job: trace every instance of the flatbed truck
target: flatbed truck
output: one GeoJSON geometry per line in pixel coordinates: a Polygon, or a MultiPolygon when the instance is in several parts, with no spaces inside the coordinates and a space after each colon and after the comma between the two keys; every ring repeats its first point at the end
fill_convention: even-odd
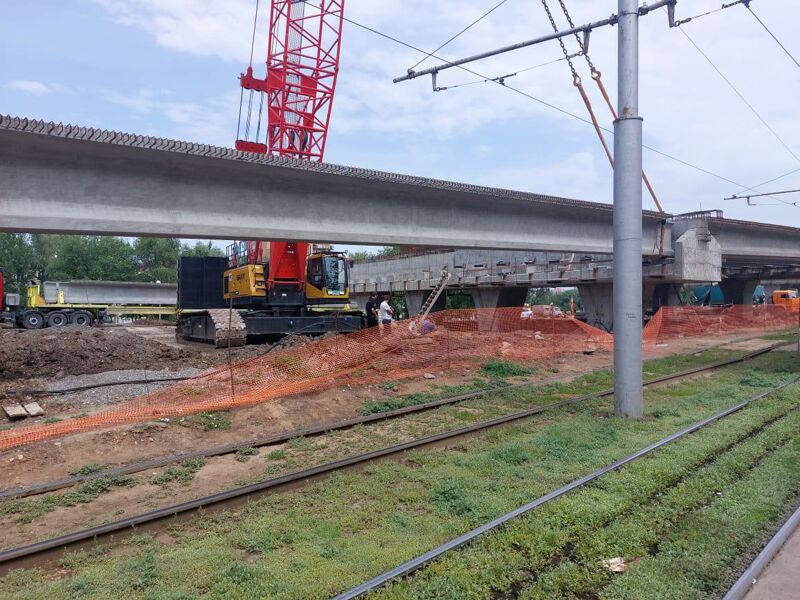
{"type": "Polygon", "coordinates": [[[176,287],[168,284],[142,284],[123,282],[48,282],[44,284],[37,280],[31,280],[27,285],[24,299],[15,293],[5,293],[4,271],[0,268],[0,323],[8,323],[18,328],[37,329],[69,325],[88,326],[109,321],[115,316],[129,315],[144,316],[176,316],[176,301],[170,302],[170,290],[176,287]],[[148,294],[139,302],[121,302],[120,300],[135,299],[139,288],[145,286],[156,291],[156,294],[148,294]],[[84,289],[82,294],[76,290],[84,289]]]}

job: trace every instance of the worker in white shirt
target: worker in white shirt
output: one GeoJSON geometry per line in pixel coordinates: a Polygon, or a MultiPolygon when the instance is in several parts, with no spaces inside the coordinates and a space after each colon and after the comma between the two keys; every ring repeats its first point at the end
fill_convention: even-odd
{"type": "Polygon", "coordinates": [[[389,294],[385,294],[381,303],[379,307],[379,316],[380,324],[385,327],[387,326],[391,326],[392,321],[394,312],[392,308],[389,303],[390,296],[389,294]]]}

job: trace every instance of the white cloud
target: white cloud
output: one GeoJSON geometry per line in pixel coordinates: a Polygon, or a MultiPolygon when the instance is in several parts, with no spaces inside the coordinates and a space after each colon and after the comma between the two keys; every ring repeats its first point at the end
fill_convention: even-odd
{"type": "MultiPolygon", "coordinates": [[[[347,24],[343,36],[341,70],[331,124],[331,136],[381,136],[400,150],[414,144],[440,156],[450,152],[470,155],[464,144],[475,132],[491,131],[471,153],[490,154],[486,147],[502,146],[522,124],[553,145],[556,156],[530,154],[518,139],[507,165],[475,173],[473,162],[462,167],[430,165],[429,173],[444,178],[466,178],[501,187],[516,187],[590,199],[607,198],[611,176],[590,126],[494,84],[484,83],[433,94],[429,78],[398,84],[390,82],[419,59],[420,54],[347,24]]],[[[647,144],[745,185],[753,185],[799,166],[678,31],[667,27],[666,15],[658,10],[641,20],[641,107],[647,144]]],[[[796,70],[744,8],[735,7],[683,26],[780,135],[800,156],[800,121],[797,111],[800,83],[796,70]]],[[[162,47],[199,56],[216,57],[242,68],[247,64],[254,0],[97,0],[116,21],[146,31],[162,47]]],[[[355,0],[347,4],[347,16],[425,49],[432,49],[481,14],[490,3],[458,0],[355,0]]],[[[738,188],[645,150],[644,164],[666,209],[674,212],[721,207],[731,216],[800,225],[800,210],[785,205],[753,209],[720,199],[738,188]]],[[[546,33],[550,27],[539,3],[509,2],[437,54],[450,59],[546,33]]],[[[207,102],[196,104],[149,91],[120,101],[136,111],[162,111],[180,131],[213,137],[219,143],[229,143],[230,113],[238,106],[236,99],[212,112],[207,102]]],[[[507,79],[508,84],[582,117],[587,115],[564,63],[558,63],[507,79]]],[[[561,56],[554,42],[473,64],[468,68],[492,76],[511,72],[561,56]]],[[[591,52],[613,97],[616,90],[616,28],[607,28],[593,33],[591,52]]],[[[790,47],[795,39],[793,24],[800,16],[800,6],[792,2],[761,5],[759,14],[790,47]]],[[[616,3],[591,0],[571,0],[573,22],[584,23],[605,17],[616,8],[616,3]]],[[[611,128],[611,120],[589,78],[582,58],[575,59],[602,123],[611,128]]],[[[680,17],[718,7],[719,0],[698,0],[678,6],[680,17]]],[[[439,86],[474,80],[475,76],[454,68],[439,75],[439,86]]],[[[399,152],[392,162],[375,166],[402,172],[408,160],[399,152]]],[[[780,187],[798,187],[800,173],[775,183],[780,187]]],[[[257,34],[263,58],[265,34],[262,27],[257,34]]],[[[429,58],[418,69],[440,62],[429,58]]]]}
{"type": "Polygon", "coordinates": [[[127,92],[116,90],[103,90],[101,96],[107,101],[142,115],[163,115],[172,125],[171,131],[154,132],[158,135],[220,145],[230,145],[231,132],[236,123],[238,94],[234,92],[213,98],[208,98],[203,102],[188,102],[175,99],[173,91],[165,89],[144,89],[127,92]]]}
{"type": "MultiPolygon", "coordinates": [[[[167,48],[200,56],[215,56],[225,60],[232,60],[244,65],[249,55],[250,36],[253,20],[254,2],[250,0],[228,0],[221,2],[214,0],[95,0],[102,6],[120,23],[141,29],[152,35],[159,44],[167,48]]],[[[263,11],[268,11],[269,2],[261,2],[263,11]]]]}
{"type": "Polygon", "coordinates": [[[31,80],[19,79],[8,82],[7,87],[13,90],[18,91],[37,96],[47,94],[55,90],[55,86],[50,86],[42,82],[31,80]]]}

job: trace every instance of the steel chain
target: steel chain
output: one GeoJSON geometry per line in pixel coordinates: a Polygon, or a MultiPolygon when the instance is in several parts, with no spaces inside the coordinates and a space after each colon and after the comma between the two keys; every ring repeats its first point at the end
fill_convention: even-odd
{"type": "MultiPolygon", "coordinates": [[[[584,44],[577,32],[574,35],[574,36],[581,49],[580,53],[584,56],[590,69],[590,71],[594,73],[596,69],[595,68],[588,54],[584,48],[584,44]]],[[[575,26],[570,14],[565,4],[564,0],[558,0],[564,14],[569,24],[570,28],[574,28],[575,26]]],[[[587,34],[584,32],[584,36],[587,34]]]]}
{"type": "MultiPolygon", "coordinates": [[[[559,36],[558,40],[565,58],[568,63],[570,69],[575,80],[579,80],[580,79],[570,57],[569,53],[562,39],[559,36]]],[[[546,0],[541,1],[555,33],[559,32],[556,24],[546,0]]]]}

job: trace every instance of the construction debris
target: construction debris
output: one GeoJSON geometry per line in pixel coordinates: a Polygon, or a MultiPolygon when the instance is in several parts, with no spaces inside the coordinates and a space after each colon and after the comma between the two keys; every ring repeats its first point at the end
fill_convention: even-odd
{"type": "Polygon", "coordinates": [[[44,409],[35,401],[23,405],[24,410],[26,411],[28,415],[32,417],[43,416],[45,413],[44,409]]]}
{"type": "Polygon", "coordinates": [[[19,419],[28,417],[28,414],[25,409],[20,403],[15,405],[11,405],[3,406],[3,410],[9,419],[19,419]]]}
{"type": "Polygon", "coordinates": [[[628,564],[624,558],[620,557],[613,557],[615,558],[606,559],[602,561],[603,567],[610,571],[614,573],[621,573],[626,571],[628,567],[628,564]]]}

